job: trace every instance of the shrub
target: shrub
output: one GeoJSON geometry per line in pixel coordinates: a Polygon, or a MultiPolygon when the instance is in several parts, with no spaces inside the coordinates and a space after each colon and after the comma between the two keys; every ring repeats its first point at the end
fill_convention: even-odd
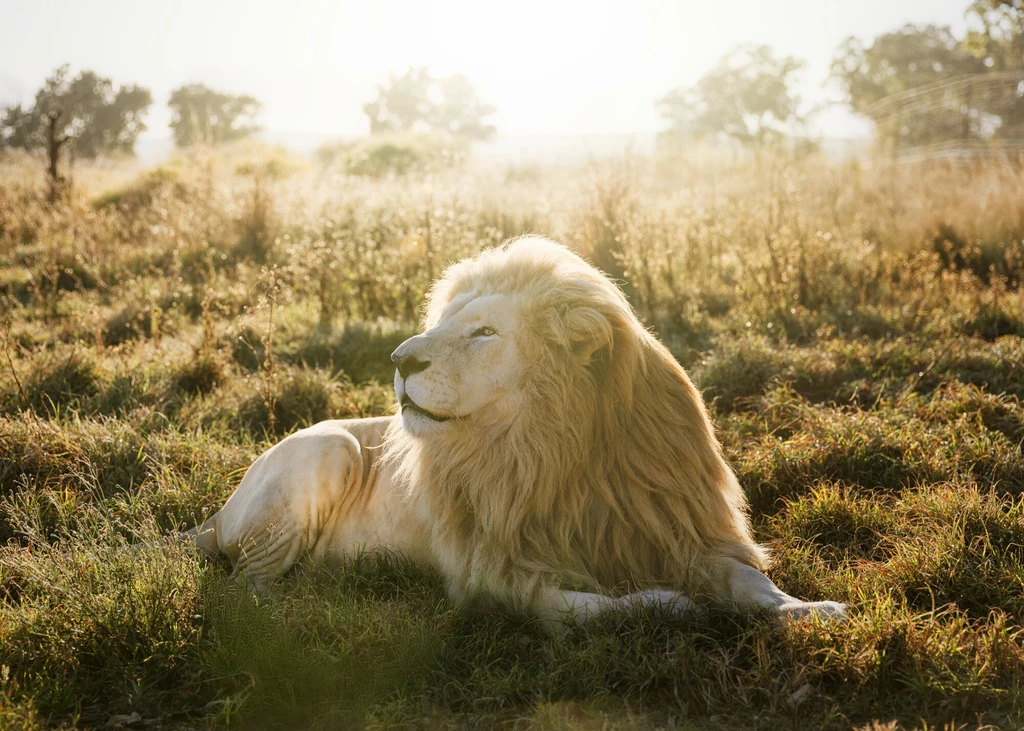
{"type": "Polygon", "coordinates": [[[379,388],[357,391],[352,390],[349,382],[339,380],[324,370],[299,367],[279,369],[269,387],[258,375],[249,380],[251,391],[240,404],[237,415],[238,424],[254,434],[271,433],[279,435],[331,418],[349,418],[383,412],[385,404],[379,388]]]}
{"type": "Polygon", "coordinates": [[[218,352],[201,352],[180,367],[173,378],[173,385],[176,390],[187,395],[204,395],[209,393],[223,382],[228,374],[227,366],[218,352]]]}
{"type": "Polygon", "coordinates": [[[164,311],[155,303],[136,303],[127,304],[114,315],[108,319],[104,327],[103,338],[104,344],[109,346],[118,345],[132,340],[159,337],[166,328],[165,324],[164,311]]]}
{"type": "Polygon", "coordinates": [[[350,144],[336,143],[322,147],[316,154],[322,165],[333,167],[349,174],[377,178],[440,170],[458,165],[467,155],[468,143],[461,138],[434,133],[426,134],[405,133],[401,134],[375,135],[350,144]]]}
{"type": "Polygon", "coordinates": [[[389,384],[394,376],[394,367],[389,356],[405,340],[416,333],[411,327],[355,324],[345,328],[342,332],[335,336],[317,332],[299,347],[294,357],[301,362],[320,368],[331,368],[334,373],[343,373],[355,383],[371,380],[389,384]]]}
{"type": "Polygon", "coordinates": [[[159,199],[167,197],[183,199],[188,195],[188,189],[183,181],[180,171],[171,167],[160,167],[145,172],[128,184],[105,193],[94,199],[92,205],[94,209],[116,208],[126,215],[133,216],[154,205],[159,199]]]}
{"type": "Polygon", "coordinates": [[[86,351],[80,348],[72,348],[67,350],[55,351],[46,356],[41,363],[37,363],[25,384],[25,393],[28,400],[27,406],[46,413],[56,413],[64,407],[73,407],[81,403],[83,399],[95,395],[99,389],[102,381],[94,358],[86,351]]]}

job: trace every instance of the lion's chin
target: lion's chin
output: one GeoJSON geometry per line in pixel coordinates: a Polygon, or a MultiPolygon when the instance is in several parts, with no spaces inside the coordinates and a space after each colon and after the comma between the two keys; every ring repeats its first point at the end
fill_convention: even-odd
{"type": "Polygon", "coordinates": [[[404,430],[412,436],[425,436],[438,433],[450,428],[448,419],[439,420],[426,413],[421,409],[407,405],[401,407],[401,417],[404,430]]]}

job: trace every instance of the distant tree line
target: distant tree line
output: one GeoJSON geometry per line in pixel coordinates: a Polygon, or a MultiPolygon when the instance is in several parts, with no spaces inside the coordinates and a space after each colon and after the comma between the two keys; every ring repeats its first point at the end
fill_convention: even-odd
{"type": "MultiPolygon", "coordinates": [[[[142,119],[152,103],[151,91],[138,85],[115,86],[112,81],[91,71],[83,71],[73,78],[65,64],[47,78],[37,93],[32,106],[12,105],[0,110],[0,148],[45,152],[51,199],[58,198],[67,181],[62,170],[70,154],[83,158],[94,158],[105,153],[133,154],[136,141],[146,127],[142,119]]],[[[199,84],[189,84],[174,90],[168,102],[173,116],[170,124],[177,146],[182,147],[197,143],[216,144],[249,136],[259,129],[253,121],[260,108],[259,102],[251,96],[220,93],[199,84]]]]}
{"type": "MultiPolygon", "coordinates": [[[[105,153],[133,154],[137,138],[147,128],[142,120],[152,103],[151,91],[138,85],[115,86],[111,80],[88,70],[72,77],[66,64],[46,79],[29,108],[17,103],[0,110],[0,148],[19,149],[44,153],[52,199],[58,198],[67,181],[63,171],[73,157],[94,158],[105,153]]],[[[411,68],[403,75],[390,74],[388,83],[378,87],[376,99],[364,106],[372,133],[433,131],[473,140],[484,140],[492,137],[496,129],[484,120],[496,110],[481,102],[467,77],[458,75],[435,79],[425,68],[411,68]]],[[[172,91],[168,103],[171,113],[170,126],[176,146],[185,147],[196,144],[216,145],[252,136],[261,129],[255,121],[262,108],[256,97],[219,92],[201,84],[186,84],[172,91]]]]}
{"type": "MultiPolygon", "coordinates": [[[[836,51],[829,74],[850,107],[874,120],[879,136],[895,136],[910,145],[942,134],[995,135],[1006,138],[1024,138],[1024,0],[975,0],[966,9],[970,30],[960,39],[946,26],[909,24],[878,37],[869,45],[854,37],[847,38],[836,51]],[[992,82],[964,86],[965,93],[932,94],[927,105],[908,104],[898,109],[882,102],[906,92],[926,89],[959,78],[992,82]],[[939,117],[945,120],[945,128],[935,122],[939,117]]],[[[670,91],[656,106],[671,125],[667,135],[676,141],[723,135],[746,144],[760,144],[799,129],[812,111],[806,110],[793,87],[804,63],[790,56],[778,56],[768,46],[742,46],[723,58],[695,84],[670,91]]]]}
{"type": "MultiPolygon", "coordinates": [[[[912,144],[954,132],[936,124],[935,106],[964,136],[983,135],[1024,138],[1024,0],[974,0],[966,11],[971,29],[960,39],[946,26],[909,24],[880,36],[869,45],[854,37],[846,38],[834,56],[830,76],[851,108],[875,120],[878,133],[912,144]],[[905,93],[930,90],[938,86],[942,93],[924,105],[887,103],[905,93]],[[967,96],[951,94],[943,83],[960,78],[989,78],[998,83],[967,87],[967,96]]],[[[0,147],[44,152],[53,197],[57,197],[66,182],[62,170],[73,157],[91,158],[109,152],[133,153],[136,140],[146,127],[142,120],[153,100],[149,90],[137,85],[118,85],[90,70],[72,77],[66,64],[44,81],[31,106],[13,105],[0,110],[0,147]]],[[[798,131],[811,113],[793,88],[805,64],[796,57],[777,55],[769,46],[746,45],[731,51],[693,85],[674,89],[657,102],[658,111],[672,124],[666,135],[678,140],[725,136],[748,145],[760,145],[798,131]]],[[[377,87],[377,97],[363,106],[372,134],[431,131],[471,140],[486,140],[494,136],[495,127],[486,121],[496,109],[481,101],[466,76],[434,77],[423,67],[389,75],[388,82],[377,87]]],[[[175,88],[168,99],[175,145],[218,144],[250,136],[259,130],[256,120],[262,105],[253,96],[220,92],[196,83],[175,88]]]]}

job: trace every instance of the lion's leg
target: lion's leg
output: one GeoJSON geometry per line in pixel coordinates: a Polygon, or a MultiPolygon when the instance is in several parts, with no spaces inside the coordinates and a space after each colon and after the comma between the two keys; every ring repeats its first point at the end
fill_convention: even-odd
{"type": "Polygon", "coordinates": [[[827,619],[832,618],[843,619],[846,614],[845,605],[831,601],[805,602],[787,594],[780,589],[762,572],[737,560],[722,556],[716,561],[719,571],[718,584],[714,589],[719,598],[742,605],[775,610],[783,615],[796,618],[814,615],[827,619]]]}
{"type": "Polygon", "coordinates": [[[677,614],[688,611],[692,604],[689,598],[677,592],[660,589],[649,589],[618,598],[600,594],[556,589],[544,590],[533,604],[532,609],[548,628],[557,629],[573,624],[580,625],[607,611],[656,606],[677,614]]]}
{"type": "Polygon", "coordinates": [[[272,581],[287,571],[305,554],[315,546],[326,526],[345,519],[351,510],[363,474],[361,450],[358,440],[343,428],[329,421],[292,434],[256,460],[222,510],[188,533],[199,548],[212,555],[225,555],[231,562],[237,575],[256,591],[261,591],[272,581]]]}
{"type": "Polygon", "coordinates": [[[547,628],[557,630],[573,624],[580,625],[606,611],[621,608],[621,604],[616,598],[600,594],[548,588],[540,592],[530,608],[534,614],[539,617],[547,628]]]}
{"type": "Polygon", "coordinates": [[[683,614],[691,610],[693,606],[692,600],[684,594],[670,590],[654,588],[632,593],[619,600],[625,608],[642,607],[653,607],[662,609],[676,615],[683,614]]]}

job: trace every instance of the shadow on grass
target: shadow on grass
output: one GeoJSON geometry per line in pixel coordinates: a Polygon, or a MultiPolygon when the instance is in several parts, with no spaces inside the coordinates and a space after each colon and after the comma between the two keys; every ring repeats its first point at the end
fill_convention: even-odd
{"type": "Polygon", "coordinates": [[[452,618],[452,610],[444,606],[439,584],[412,566],[390,557],[370,556],[354,560],[340,573],[321,570],[288,576],[265,597],[255,599],[245,589],[223,576],[212,583],[207,596],[204,625],[205,641],[198,662],[207,678],[214,678],[216,698],[210,703],[223,723],[240,720],[246,725],[283,728],[307,727],[330,728],[363,726],[370,710],[397,695],[414,692],[424,684],[438,656],[452,618]]]}

